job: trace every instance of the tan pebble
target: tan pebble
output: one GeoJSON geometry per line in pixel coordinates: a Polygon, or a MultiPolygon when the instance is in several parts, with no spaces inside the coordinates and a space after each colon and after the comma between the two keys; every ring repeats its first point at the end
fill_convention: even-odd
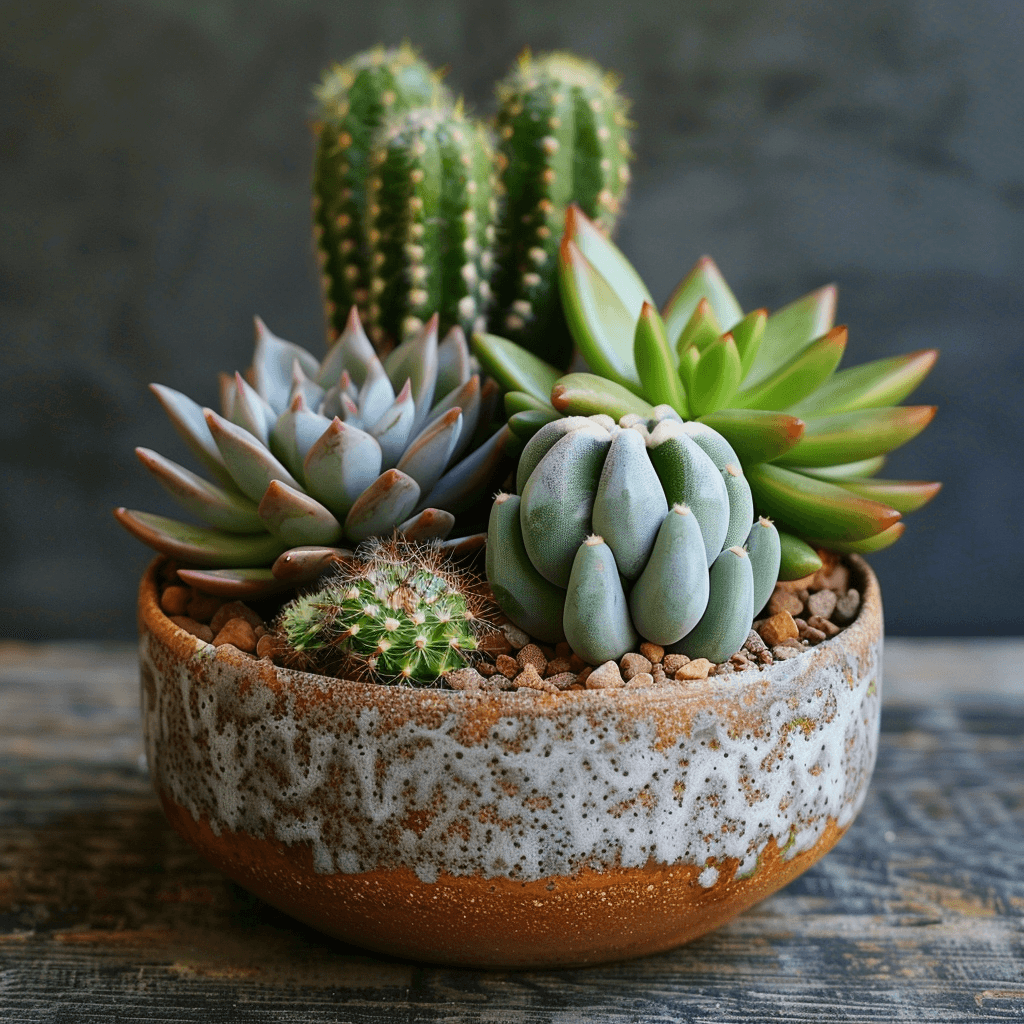
{"type": "Polygon", "coordinates": [[[519,668],[525,670],[528,665],[532,665],[536,670],[539,676],[543,676],[548,660],[537,645],[532,643],[523,647],[517,654],[516,659],[519,668]]]}
{"type": "Polygon", "coordinates": [[[649,688],[654,685],[654,678],[652,674],[648,672],[638,672],[629,679],[626,684],[626,688],[649,688]]]}
{"type": "Polygon", "coordinates": [[[838,599],[837,593],[829,589],[824,589],[810,595],[807,602],[807,609],[811,617],[816,616],[826,619],[830,618],[836,606],[838,599]]]}
{"type": "Polygon", "coordinates": [[[844,626],[851,624],[856,617],[861,602],[860,595],[856,589],[850,588],[845,595],[839,598],[831,618],[837,625],[844,626]]]}
{"type": "Polygon", "coordinates": [[[826,589],[835,591],[839,595],[846,593],[849,587],[850,574],[848,568],[841,563],[837,563],[830,568],[825,566],[815,574],[811,589],[822,590],[826,589]]]}
{"type": "Polygon", "coordinates": [[[675,676],[676,680],[697,680],[707,678],[712,667],[712,663],[707,658],[697,658],[689,662],[676,671],[675,676]]]}
{"type": "Polygon", "coordinates": [[[570,645],[567,642],[563,641],[555,645],[555,657],[569,659],[572,655],[572,650],[570,645]]]}
{"type": "Polygon", "coordinates": [[[222,599],[200,592],[194,591],[187,605],[186,614],[195,620],[200,622],[209,623],[213,616],[223,603],[222,599]]]}
{"type": "Polygon", "coordinates": [[[503,632],[499,629],[488,632],[478,641],[478,649],[482,652],[495,656],[508,653],[512,650],[512,646],[503,632]]]}
{"type": "Polygon", "coordinates": [[[255,628],[255,634],[258,639],[260,639],[269,632],[269,631],[265,625],[260,625],[255,628]]]}
{"type": "Polygon", "coordinates": [[[790,637],[786,639],[778,646],[789,647],[802,651],[805,647],[804,642],[797,638],[790,637]]]}
{"type": "Polygon", "coordinates": [[[763,623],[759,632],[766,645],[773,647],[791,637],[798,637],[799,630],[791,614],[785,609],[772,616],[763,623]]]}
{"type": "Polygon", "coordinates": [[[550,683],[558,690],[565,690],[571,688],[577,681],[577,674],[571,671],[567,671],[546,677],[546,681],[550,683]]]}
{"type": "Polygon", "coordinates": [[[514,685],[518,688],[529,688],[549,692],[558,692],[558,688],[548,680],[542,678],[534,664],[530,661],[514,680],[514,685]]]}
{"type": "Polygon", "coordinates": [[[591,672],[586,681],[587,689],[621,688],[624,684],[618,665],[615,661],[610,660],[597,667],[591,672]]]}
{"type": "Polygon", "coordinates": [[[771,649],[775,660],[786,660],[800,654],[802,650],[784,645],[779,645],[771,649]]]}
{"type": "Polygon", "coordinates": [[[768,602],[767,609],[770,618],[782,612],[788,613],[792,617],[803,612],[803,603],[795,593],[777,584],[775,589],[768,602]]]}
{"type": "Polygon", "coordinates": [[[221,646],[229,643],[245,653],[255,653],[257,648],[257,640],[253,626],[247,621],[239,616],[228,620],[216,633],[213,642],[214,646],[221,646]]]}
{"type": "Polygon", "coordinates": [[[528,635],[517,627],[509,623],[502,627],[502,631],[508,641],[514,649],[518,650],[526,646],[530,643],[530,639],[528,635]]]}
{"type": "Polygon", "coordinates": [[[485,682],[484,678],[475,668],[465,667],[445,674],[445,680],[453,690],[471,690],[480,689],[485,682]]]}
{"type": "Polygon", "coordinates": [[[570,670],[575,671],[578,673],[589,667],[590,667],[584,660],[574,653],[572,653],[570,657],[570,670]]]}
{"type": "Polygon", "coordinates": [[[639,673],[650,673],[652,668],[652,663],[644,656],[633,651],[622,656],[620,663],[623,679],[629,680],[635,675],[639,673]]]}
{"type": "Polygon", "coordinates": [[[663,685],[669,682],[663,664],[657,663],[652,666],[652,677],[655,685],[663,685]]]}
{"type": "Polygon", "coordinates": [[[255,629],[264,625],[262,618],[244,603],[239,601],[234,601],[222,605],[213,615],[210,622],[210,627],[216,635],[225,624],[232,618],[241,618],[246,621],[255,629]]]}
{"type": "Polygon", "coordinates": [[[268,658],[272,660],[279,656],[284,655],[289,649],[286,641],[282,638],[269,632],[258,638],[257,643],[256,652],[259,658],[268,658]]]}
{"type": "Polygon", "coordinates": [[[640,646],[640,653],[653,665],[661,662],[665,654],[664,648],[659,645],[644,641],[640,646]]]}
{"type": "Polygon", "coordinates": [[[496,674],[491,676],[489,681],[497,688],[503,690],[513,689],[513,680],[501,674],[496,674]]]}
{"type": "Polygon", "coordinates": [[[474,666],[480,674],[486,677],[493,676],[497,671],[496,666],[489,662],[485,661],[481,661],[474,666]]]}
{"type": "Polygon", "coordinates": [[[588,665],[583,669],[577,673],[577,682],[583,685],[585,685],[589,677],[593,671],[592,667],[588,665]]]}
{"type": "Polygon", "coordinates": [[[807,626],[800,634],[801,639],[809,641],[813,645],[820,643],[826,639],[826,635],[823,631],[807,626]]]}
{"type": "Polygon", "coordinates": [[[214,638],[212,631],[208,626],[186,616],[170,616],[170,619],[175,625],[196,637],[208,643],[212,642],[214,638]]]}
{"type": "Polygon", "coordinates": [[[172,585],[165,588],[160,599],[160,608],[169,616],[184,616],[191,594],[189,587],[177,585],[172,585]]]}
{"type": "Polygon", "coordinates": [[[520,667],[516,659],[510,655],[504,654],[498,656],[495,660],[495,665],[498,672],[508,678],[512,678],[519,673],[520,667]]]}
{"type": "Polygon", "coordinates": [[[841,628],[829,620],[816,616],[811,616],[808,620],[808,627],[819,630],[824,633],[826,637],[830,638],[841,632],[841,628]]]}
{"type": "Polygon", "coordinates": [[[569,658],[556,658],[548,661],[545,672],[548,677],[572,671],[572,667],[569,658]]]}
{"type": "Polygon", "coordinates": [[[680,654],[668,654],[664,656],[663,662],[664,670],[668,675],[673,676],[681,668],[688,664],[690,660],[688,656],[680,654]]]}

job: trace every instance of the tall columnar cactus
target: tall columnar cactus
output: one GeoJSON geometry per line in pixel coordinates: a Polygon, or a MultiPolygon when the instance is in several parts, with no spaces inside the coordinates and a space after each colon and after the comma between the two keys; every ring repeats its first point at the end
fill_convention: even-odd
{"type": "Polygon", "coordinates": [[[847,328],[834,326],[835,287],[823,287],[769,315],[763,308],[745,315],[713,261],[704,256],[673,293],[659,315],[644,283],[623,255],[579,209],[569,209],[559,257],[560,286],[566,314],[579,351],[593,372],[565,375],[505,337],[476,335],[473,348],[485,368],[505,387],[510,426],[524,439],[557,416],[591,414],[651,416],[653,407],[665,403],[679,415],[712,427],[727,439],[740,457],[757,509],[779,523],[782,549],[782,579],[797,579],[822,566],[815,548],[868,554],[896,541],[905,529],[900,517],[920,507],[939,491],[939,483],[875,479],[887,453],[916,436],[933,418],[935,407],[898,405],[926,376],[938,354],[931,349],[836,371],[846,346],[847,328]]]}
{"type": "Polygon", "coordinates": [[[495,306],[492,315],[492,329],[515,340],[557,366],[567,367],[573,349],[562,315],[554,269],[567,205],[575,201],[608,234],[614,228],[629,179],[630,150],[627,132],[626,102],[617,91],[617,81],[594,64],[565,53],[557,52],[534,58],[525,52],[515,70],[498,87],[500,106],[497,118],[499,157],[504,202],[497,228],[497,263],[494,280],[495,306]]]}
{"type": "Polygon", "coordinates": [[[726,439],[701,423],[684,423],[669,407],[659,407],[649,419],[625,415],[618,424],[605,415],[560,418],[542,427],[525,446],[517,471],[517,495],[500,494],[493,505],[488,530],[487,577],[500,608],[523,629],[545,642],[567,640],[579,656],[594,664],[620,657],[644,639],[692,656],[723,662],[740,648],[777,578],[780,548],[762,535],[775,529],[766,519],[753,524],[751,497],[736,456],[726,439]]]}
{"type": "Polygon", "coordinates": [[[365,335],[354,307],[346,329],[321,364],[307,350],[274,336],[259,320],[253,365],[247,379],[238,374],[222,381],[222,414],[205,409],[181,393],[159,385],[151,386],[184,441],[217,482],[213,483],[145,448],[136,449],[139,458],[176,500],[208,525],[201,527],[142,512],[117,509],[115,515],[128,530],[155,549],[194,568],[178,572],[199,588],[224,592],[234,583],[250,591],[275,586],[281,578],[297,584],[296,567],[309,563],[318,572],[324,563],[294,555],[279,559],[288,549],[305,546],[328,548],[398,531],[410,539],[447,538],[458,516],[485,495],[512,435],[506,425],[492,433],[489,428],[492,414],[470,361],[465,339],[456,327],[439,345],[436,315],[381,363],[365,335]]]}
{"type": "Polygon", "coordinates": [[[426,685],[435,684],[444,673],[459,667],[477,646],[477,634],[484,626],[480,580],[445,556],[439,547],[399,540],[377,541],[361,545],[355,557],[340,564],[333,578],[320,590],[294,599],[283,608],[276,627],[301,665],[339,672],[348,678],[372,677],[381,681],[426,685]]]}
{"type": "Polygon", "coordinates": [[[415,107],[447,103],[448,96],[435,73],[406,45],[396,49],[373,48],[327,70],[316,92],[317,106],[314,127],[317,139],[313,184],[313,220],[331,340],[342,333],[350,307],[356,304],[365,320],[369,304],[370,270],[365,239],[366,186],[372,139],[385,120],[415,107]]]}
{"type": "Polygon", "coordinates": [[[374,139],[367,182],[366,239],[371,271],[368,332],[378,348],[415,335],[434,312],[439,313],[442,331],[456,324],[467,333],[485,329],[494,231],[492,222],[496,208],[493,152],[488,131],[481,123],[466,118],[460,108],[416,108],[387,122],[374,139]]]}

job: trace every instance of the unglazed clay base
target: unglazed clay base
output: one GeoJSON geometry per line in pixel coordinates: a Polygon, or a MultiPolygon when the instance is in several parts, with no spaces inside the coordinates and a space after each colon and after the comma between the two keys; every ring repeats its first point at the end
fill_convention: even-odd
{"type": "Polygon", "coordinates": [[[147,751],[156,788],[173,826],[224,872],[272,904],[331,935],[384,952],[450,964],[526,967],[592,963],[666,949],[711,930],[795,877],[834,845],[861,806],[875,758],[880,700],[882,623],[878,583],[864,562],[855,560],[865,595],[860,616],[851,628],[795,659],[680,687],[542,693],[534,690],[488,693],[363,684],[294,672],[223,647],[214,649],[174,626],[158,608],[154,566],[143,582],[140,599],[142,681],[147,751]]]}

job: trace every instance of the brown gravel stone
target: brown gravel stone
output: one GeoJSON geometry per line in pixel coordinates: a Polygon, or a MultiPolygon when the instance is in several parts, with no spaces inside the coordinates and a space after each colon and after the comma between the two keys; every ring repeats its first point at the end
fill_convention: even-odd
{"type": "Polygon", "coordinates": [[[245,653],[255,653],[257,649],[257,640],[253,626],[247,621],[240,617],[235,617],[228,620],[217,632],[213,640],[214,646],[221,646],[225,644],[231,644],[245,653]]]}
{"type": "Polygon", "coordinates": [[[813,586],[819,590],[825,589],[834,590],[840,595],[845,594],[849,587],[849,581],[850,577],[848,568],[840,562],[830,568],[826,565],[815,574],[813,586]]]}
{"type": "Polygon", "coordinates": [[[763,623],[759,631],[760,635],[766,644],[773,647],[790,637],[798,637],[799,630],[791,614],[785,609],[772,616],[763,623]]]}
{"type": "Polygon", "coordinates": [[[671,676],[675,676],[676,672],[683,667],[688,664],[690,660],[688,656],[680,654],[666,654],[663,659],[663,664],[665,672],[671,676]]]}
{"type": "Polygon", "coordinates": [[[800,639],[791,637],[784,640],[779,646],[793,648],[799,651],[803,651],[807,648],[800,639]]]}
{"type": "Polygon", "coordinates": [[[770,618],[784,611],[791,616],[801,614],[803,610],[803,603],[794,592],[777,585],[767,604],[767,610],[770,618]]]}
{"type": "Polygon", "coordinates": [[[590,667],[584,660],[574,653],[570,654],[570,670],[575,671],[578,673],[589,667],[590,667]]]}
{"type": "Polygon", "coordinates": [[[650,673],[652,668],[652,662],[641,654],[631,652],[623,655],[620,662],[622,677],[628,681],[638,674],[643,673],[650,673]]]}
{"type": "Polygon", "coordinates": [[[498,689],[503,690],[509,690],[514,688],[513,680],[501,674],[496,674],[490,677],[490,683],[498,689]]]}
{"type": "Polygon", "coordinates": [[[525,669],[528,665],[532,665],[536,670],[539,676],[543,677],[547,664],[548,660],[538,646],[534,644],[528,644],[519,651],[516,657],[516,660],[520,669],[525,669]]]}
{"type": "Polygon", "coordinates": [[[839,598],[831,618],[837,625],[844,626],[851,624],[855,619],[860,606],[861,598],[857,590],[850,588],[845,595],[839,598]]]}
{"type": "Polygon", "coordinates": [[[528,635],[517,627],[510,623],[503,625],[502,630],[508,641],[514,649],[518,650],[526,646],[530,643],[530,639],[528,635]]]}
{"type": "Polygon", "coordinates": [[[548,677],[572,671],[572,667],[569,658],[565,657],[557,657],[548,661],[546,668],[545,673],[548,677]]]}
{"type": "Polygon", "coordinates": [[[669,680],[664,667],[661,663],[655,663],[652,668],[652,675],[655,685],[665,685],[669,680]]]}
{"type": "Polygon", "coordinates": [[[169,616],[170,620],[180,628],[206,642],[211,643],[214,639],[212,631],[208,626],[186,616],[169,616]]]}
{"type": "Polygon", "coordinates": [[[223,605],[215,612],[210,622],[210,627],[216,635],[225,624],[232,618],[241,618],[246,621],[255,629],[264,625],[262,618],[244,603],[239,601],[234,601],[223,605]]]}
{"type": "Polygon", "coordinates": [[[624,682],[620,673],[618,665],[615,661],[608,661],[593,670],[586,680],[587,689],[619,688],[623,686],[624,682]]]}
{"type": "Polygon", "coordinates": [[[809,626],[801,631],[800,638],[809,641],[813,646],[827,639],[826,634],[822,631],[809,626]]]}
{"type": "Polygon", "coordinates": [[[533,663],[529,661],[524,669],[514,680],[514,685],[518,688],[529,688],[553,693],[558,692],[558,688],[548,680],[543,679],[533,663]]]}
{"type": "Polygon", "coordinates": [[[479,673],[484,676],[487,677],[493,676],[497,671],[496,667],[488,661],[483,660],[478,662],[474,666],[479,673]]]}
{"type": "Polygon", "coordinates": [[[809,596],[807,603],[808,616],[817,616],[826,619],[830,618],[836,606],[838,598],[835,592],[829,589],[823,589],[809,596]]]}
{"type": "Polygon", "coordinates": [[[520,672],[520,667],[516,658],[506,654],[501,654],[495,660],[495,664],[497,672],[511,679],[520,672]]]}
{"type": "Polygon", "coordinates": [[[638,672],[629,679],[626,684],[626,688],[651,688],[654,684],[654,678],[652,674],[648,672],[638,672]]]}
{"type": "Polygon", "coordinates": [[[780,661],[789,659],[800,654],[802,650],[784,645],[778,645],[771,650],[775,659],[780,661]]]}
{"type": "Polygon", "coordinates": [[[557,690],[561,691],[571,688],[577,681],[577,675],[575,672],[567,671],[546,677],[546,681],[552,684],[557,690]]]}
{"type": "Polygon", "coordinates": [[[698,680],[707,678],[713,666],[711,662],[705,658],[698,658],[691,661],[676,671],[675,676],[676,680],[698,680]]]}
{"type": "Polygon", "coordinates": [[[193,592],[186,609],[187,616],[199,622],[208,623],[223,603],[220,598],[198,592],[193,592]]]}
{"type": "Polygon", "coordinates": [[[664,648],[659,645],[648,642],[645,642],[640,645],[640,653],[653,664],[660,663],[664,657],[665,653],[664,648]]]}
{"type": "Polygon", "coordinates": [[[827,638],[833,637],[841,631],[840,627],[836,625],[828,619],[822,618],[818,616],[811,616],[808,620],[808,627],[819,630],[824,633],[827,638]]]}
{"type": "Polygon", "coordinates": [[[481,637],[478,642],[478,648],[480,651],[495,657],[502,654],[507,654],[512,651],[512,646],[502,630],[497,629],[488,632],[481,637]]]}
{"type": "Polygon", "coordinates": [[[266,633],[257,639],[256,653],[259,658],[267,658],[274,660],[278,657],[285,654],[288,649],[287,643],[280,637],[272,633],[266,633]]]}
{"type": "Polygon", "coordinates": [[[472,690],[481,689],[487,680],[473,667],[465,667],[448,673],[445,677],[447,683],[453,690],[472,690]]]}
{"type": "Polygon", "coordinates": [[[172,585],[165,588],[160,598],[160,607],[167,616],[184,616],[192,592],[188,587],[177,585],[172,585]]]}
{"type": "Polygon", "coordinates": [[[585,687],[586,682],[593,671],[592,667],[588,665],[577,673],[577,682],[585,687]]]}
{"type": "Polygon", "coordinates": [[[744,649],[748,651],[756,659],[759,664],[766,665],[772,663],[772,656],[770,651],[758,633],[752,629],[748,634],[747,639],[744,644],[744,649]]]}

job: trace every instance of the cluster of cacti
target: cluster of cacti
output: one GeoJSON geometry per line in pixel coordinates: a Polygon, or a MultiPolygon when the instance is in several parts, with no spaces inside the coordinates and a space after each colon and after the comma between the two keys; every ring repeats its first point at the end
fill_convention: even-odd
{"type": "Polygon", "coordinates": [[[519,627],[547,642],[568,641],[577,655],[594,664],[621,657],[645,640],[688,655],[720,662],[729,659],[745,642],[754,616],[769,598],[777,578],[780,555],[777,531],[767,519],[754,524],[752,499],[736,454],[722,436],[702,423],[684,423],[673,409],[664,406],[651,410],[651,417],[624,416],[618,424],[605,415],[567,417],[547,423],[528,442],[517,465],[516,495],[500,494],[492,507],[488,529],[487,576],[498,605],[519,627]]]}
{"type": "Polygon", "coordinates": [[[336,671],[348,677],[361,678],[367,675],[386,681],[430,684],[464,663],[467,653],[477,649],[477,632],[483,628],[479,580],[447,558],[438,546],[394,540],[369,542],[357,549],[355,557],[340,564],[333,578],[321,590],[295,598],[282,609],[276,628],[292,653],[290,660],[307,667],[336,671]]]}
{"type": "Polygon", "coordinates": [[[778,522],[782,540],[782,579],[799,578],[821,566],[814,548],[863,553],[879,550],[899,538],[904,529],[901,516],[920,507],[939,490],[939,483],[874,479],[888,452],[916,436],[933,419],[934,406],[898,406],[926,375],[938,354],[931,349],[835,372],[845,349],[847,329],[833,326],[836,288],[825,286],[770,315],[763,309],[745,315],[714,263],[705,256],[681,283],[659,315],[643,282],[621,252],[577,208],[569,211],[558,261],[563,305],[579,351],[593,372],[564,375],[505,338],[480,334],[473,339],[476,355],[508,392],[505,401],[511,429],[524,439],[557,416],[594,414],[651,416],[653,407],[665,403],[683,418],[693,418],[723,434],[738,453],[759,511],[778,522]]]}
{"type": "MultiPolygon", "coordinates": [[[[439,345],[436,314],[415,336],[391,352],[383,363],[376,355],[353,308],[346,329],[321,363],[303,348],[274,336],[258,319],[254,359],[248,381],[239,374],[222,380],[222,414],[203,408],[183,394],[161,385],[151,386],[181,437],[218,483],[212,483],[150,450],[136,449],[141,461],[182,505],[208,525],[202,528],[148,513],[117,509],[118,520],[140,539],[168,556],[209,572],[192,572],[190,582],[199,587],[216,585],[222,594],[233,580],[251,592],[262,582],[272,589],[282,575],[292,584],[302,581],[294,569],[303,559],[285,559],[277,576],[278,556],[295,546],[330,546],[398,532],[412,539],[447,538],[457,516],[485,494],[512,434],[506,426],[490,432],[496,392],[473,373],[465,337],[455,327],[439,345]]],[[[324,562],[314,558],[310,566],[319,573],[324,562]]]]}
{"type": "Polygon", "coordinates": [[[314,222],[332,336],[340,333],[350,305],[357,305],[377,346],[402,342],[437,311],[443,331],[456,324],[469,334],[491,321],[561,367],[567,365],[572,349],[558,303],[556,253],[567,203],[576,200],[610,232],[629,177],[625,106],[612,80],[595,65],[560,52],[535,59],[524,54],[517,69],[499,87],[498,152],[493,151],[487,126],[466,116],[430,68],[407,47],[363,53],[326,73],[318,92],[318,146],[314,179],[314,222]]]}

